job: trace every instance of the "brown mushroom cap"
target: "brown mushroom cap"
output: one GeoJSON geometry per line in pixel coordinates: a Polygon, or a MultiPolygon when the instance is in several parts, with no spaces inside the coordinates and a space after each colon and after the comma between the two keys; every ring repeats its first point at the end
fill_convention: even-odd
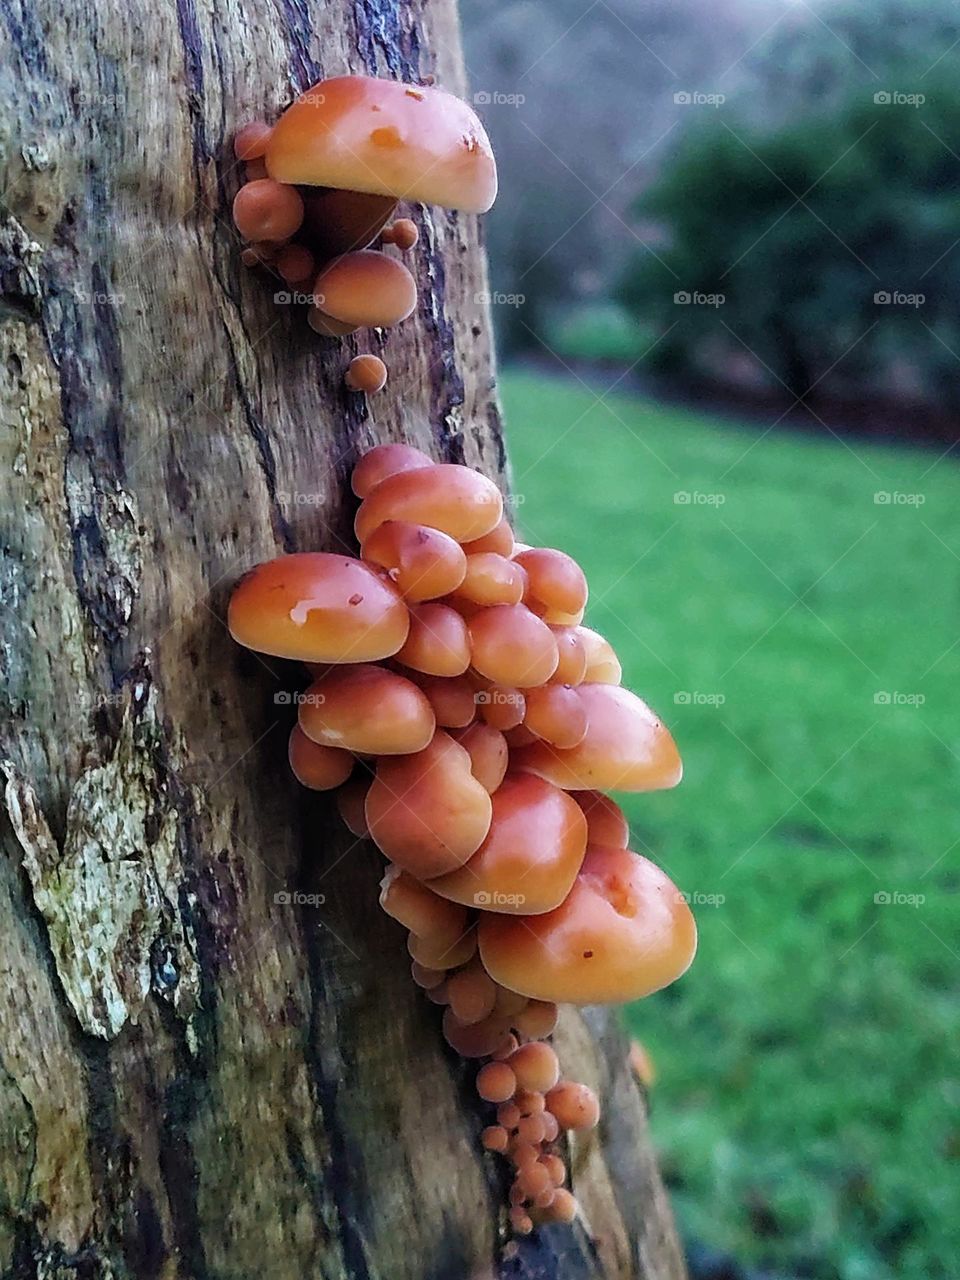
{"type": "Polygon", "coordinates": [[[377,485],[387,477],[404,471],[422,469],[435,465],[433,459],[414,446],[402,443],[391,443],[377,446],[365,452],[354,467],[351,478],[352,491],[363,500],[377,485]]]}
{"type": "Polygon", "coordinates": [[[551,911],[566,898],[580,868],[586,847],[586,821],[578,806],[562,791],[534,775],[509,774],[492,796],[492,819],[487,837],[471,858],[457,870],[432,880],[430,888],[447,899],[488,912],[527,916],[551,911]]]}
{"type": "Polygon", "coordinates": [[[429,467],[402,471],[386,477],[362,502],[355,519],[355,530],[358,541],[363,544],[380,524],[387,520],[403,520],[439,529],[460,542],[482,537],[500,522],[503,506],[502,495],[494,483],[479,472],[458,464],[436,464],[429,467]]]}
{"type": "Polygon", "coordinates": [[[696,926],[686,901],[662,870],[643,857],[626,850],[590,846],[570,894],[558,908],[543,915],[511,916],[482,912],[479,927],[479,947],[484,966],[494,980],[535,999],[582,1004],[621,1002],[639,999],[673,982],[689,967],[696,949],[696,926]]]}
{"type": "Polygon", "coordinates": [[[559,659],[557,643],[549,627],[523,604],[487,607],[470,619],[468,626],[471,650],[471,665],[483,676],[499,684],[524,688],[545,684],[557,667],[559,659]]]}
{"type": "Polygon", "coordinates": [[[577,746],[564,750],[539,742],[517,749],[512,762],[518,769],[529,770],[568,790],[648,791],[670,788],[678,784],[682,775],[682,764],[674,741],[668,730],[645,703],[629,691],[614,685],[584,683],[574,690],[586,709],[588,725],[586,735],[577,746]]]}
{"type": "Polygon", "coordinates": [[[344,378],[345,383],[351,390],[373,395],[383,389],[387,381],[387,368],[380,358],[372,354],[361,354],[351,360],[344,378]]]}
{"type": "Polygon", "coordinates": [[[461,584],[466,573],[467,559],[459,543],[448,535],[434,528],[401,520],[389,520],[378,526],[362,545],[362,557],[386,570],[391,579],[408,602],[419,603],[447,595],[461,584]]]}
{"type": "Polygon", "coordinates": [[[235,197],[232,209],[233,219],[240,234],[251,241],[284,241],[295,233],[303,222],[304,210],[303,202],[297,190],[265,178],[251,181],[242,186],[235,197]]]}
{"type": "Polygon", "coordinates": [[[469,638],[466,624],[455,610],[444,604],[429,602],[411,607],[408,638],[397,654],[397,660],[405,666],[428,675],[443,677],[461,676],[468,668],[470,660],[469,638]]]}
{"type": "Polygon", "coordinates": [[[467,104],[445,92],[367,76],[341,76],[322,81],[308,89],[282,116],[274,127],[266,153],[268,172],[279,181],[373,193],[480,213],[490,208],[497,194],[496,166],[489,140],[477,116],[467,104]]]}
{"type": "Polygon", "coordinates": [[[340,325],[389,327],[405,319],[415,309],[417,297],[416,285],[408,269],[398,260],[373,250],[362,250],[341,255],[326,264],[316,277],[313,287],[316,308],[325,316],[337,321],[340,325]]]}
{"type": "Polygon", "coordinates": [[[376,755],[399,755],[423,750],[431,741],[435,728],[435,717],[427,697],[415,684],[401,675],[374,664],[358,663],[334,668],[314,682],[302,697],[299,710],[299,725],[310,739],[329,747],[339,747],[359,754],[376,755]]]}
{"type": "Polygon", "coordinates": [[[320,745],[312,742],[296,724],[291,731],[288,743],[288,760],[292,771],[301,785],[313,790],[325,791],[337,788],[349,778],[355,763],[354,757],[347,751],[320,745]]]}
{"type": "Polygon", "coordinates": [[[619,685],[622,678],[622,667],[612,646],[603,636],[589,628],[580,625],[574,629],[585,649],[586,663],[583,682],[619,685]]]}
{"type": "Polygon", "coordinates": [[[471,768],[474,775],[491,795],[497,790],[503,781],[508,766],[509,748],[502,732],[482,720],[476,720],[465,728],[451,731],[451,736],[467,750],[471,759],[471,768]]]}
{"type": "Polygon", "coordinates": [[[242,577],[233,591],[228,610],[228,627],[235,641],[256,651],[288,659],[328,663],[367,662],[390,656],[402,648],[409,630],[409,611],[394,587],[357,559],[328,553],[291,553],[259,565],[242,577]]]}
{"type": "Polygon", "coordinates": [[[588,844],[619,848],[628,848],[630,837],[629,825],[623,810],[608,796],[600,792],[583,790],[570,793],[583,812],[587,822],[588,844]]]}

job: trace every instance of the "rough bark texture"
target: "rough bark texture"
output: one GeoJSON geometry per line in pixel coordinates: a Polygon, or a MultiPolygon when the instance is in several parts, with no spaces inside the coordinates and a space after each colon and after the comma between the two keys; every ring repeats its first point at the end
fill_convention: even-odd
{"type": "Polygon", "coordinates": [[[0,227],[2,427],[2,754],[6,785],[0,863],[0,1273],[9,1277],[457,1280],[496,1276],[677,1278],[683,1270],[620,1033],[606,1016],[568,1017],[558,1038],[568,1068],[602,1089],[606,1123],[572,1154],[584,1219],[504,1251],[502,1173],[476,1144],[481,1121],[462,1067],[442,1046],[437,1013],[408,980],[403,933],[377,909],[378,853],[349,839],[325,802],[296,789],[284,759],[298,672],[238,650],[222,623],[231,583],[245,567],[285,550],[349,545],[348,467],[373,442],[403,438],[504,479],[505,456],[495,392],[477,220],[418,208],[420,309],[393,333],[360,335],[390,366],[390,388],[367,406],[342,388],[342,369],[357,345],[321,343],[293,308],[273,305],[274,281],[241,268],[228,210],[238,181],[229,138],[250,116],[274,117],[296,92],[325,74],[360,69],[463,88],[453,0],[177,1],[0,0],[4,207],[0,227]]]}

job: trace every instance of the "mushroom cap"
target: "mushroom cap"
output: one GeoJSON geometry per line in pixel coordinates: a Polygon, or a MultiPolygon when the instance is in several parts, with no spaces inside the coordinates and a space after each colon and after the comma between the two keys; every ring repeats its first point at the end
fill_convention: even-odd
{"type": "Polygon", "coordinates": [[[304,215],[303,200],[295,189],[265,178],[250,181],[240,188],[233,202],[232,213],[235,225],[242,236],[251,241],[283,241],[293,235],[301,225],[304,215]]]}
{"type": "Polygon", "coordinates": [[[579,625],[574,628],[584,647],[586,656],[586,664],[583,682],[619,685],[622,678],[622,667],[612,646],[606,638],[590,628],[579,625]]]}
{"type": "Polygon", "coordinates": [[[344,378],[346,384],[350,389],[367,394],[373,394],[382,390],[387,380],[387,368],[380,358],[372,354],[361,354],[351,360],[344,378]]]}
{"type": "Polygon", "coordinates": [[[650,861],[627,850],[590,846],[570,894],[558,908],[543,915],[511,916],[482,912],[479,927],[479,948],[484,965],[494,980],[534,999],[581,1004],[623,1002],[641,998],[673,982],[689,967],[696,949],[696,926],[688,905],[666,874],[650,861]]]}
{"type": "Polygon", "coordinates": [[[614,685],[584,683],[574,690],[586,709],[588,725],[586,735],[578,745],[564,750],[539,742],[517,749],[511,762],[519,769],[531,771],[567,790],[647,791],[671,788],[679,783],[682,775],[682,763],[672,736],[648,706],[630,691],[614,685]]]}
{"type": "Polygon", "coordinates": [[[243,646],[274,656],[296,660],[336,664],[374,661],[395,654],[404,644],[410,627],[408,610],[394,586],[357,559],[329,553],[313,552],[285,555],[256,566],[238,581],[228,607],[228,627],[233,638],[243,646]]]}
{"type": "Polygon", "coordinates": [[[512,530],[505,516],[500,521],[489,533],[478,539],[464,544],[464,549],[467,555],[492,552],[512,558],[516,544],[512,530]]]}
{"type": "Polygon", "coordinates": [[[304,733],[315,742],[361,754],[378,755],[399,755],[423,750],[431,741],[436,725],[433,711],[425,694],[412,682],[399,674],[369,663],[358,663],[334,668],[314,682],[304,695],[299,707],[299,724],[304,733]]]}
{"type": "Polygon", "coordinates": [[[569,749],[579,744],[586,735],[588,724],[586,708],[576,689],[564,684],[549,683],[526,691],[526,708],[523,727],[537,739],[560,749],[569,749]]]}
{"type": "Polygon", "coordinates": [[[416,936],[438,947],[451,947],[458,943],[470,926],[467,912],[461,907],[435,894],[425,885],[395,865],[389,865],[381,881],[380,905],[384,912],[400,923],[416,936]]]}
{"type": "Polygon", "coordinates": [[[269,174],[280,182],[329,187],[378,194],[478,213],[489,210],[497,194],[496,166],[488,137],[474,111],[461,100],[441,90],[372,77],[355,75],[330,78],[311,87],[285,111],[273,129],[265,155],[269,174]]]}
{"type": "Polygon", "coordinates": [[[452,731],[451,736],[467,750],[470,756],[472,773],[492,795],[502,783],[508,766],[509,751],[507,743],[501,731],[481,720],[475,720],[465,728],[452,731]]]}
{"type": "Polygon", "coordinates": [[[576,686],[584,681],[587,668],[587,656],[586,647],[578,627],[552,625],[551,629],[558,644],[559,658],[558,666],[550,682],[576,686]]]}
{"type": "Polygon", "coordinates": [[[317,275],[313,287],[317,307],[324,315],[346,325],[388,327],[398,323],[410,315],[416,306],[417,294],[415,280],[402,262],[377,251],[365,249],[341,255],[328,262],[317,275]]]}
{"type": "Polygon", "coordinates": [[[630,833],[628,821],[622,809],[609,797],[599,791],[571,791],[571,797],[579,805],[585,816],[587,823],[589,843],[611,847],[628,848],[630,833]]]}
{"type": "Polygon", "coordinates": [[[459,542],[469,541],[490,532],[501,520],[503,509],[502,495],[494,483],[476,470],[457,464],[436,464],[432,466],[398,472],[383,479],[362,502],[355,519],[355,530],[358,541],[363,544],[378,526],[386,520],[404,520],[439,529],[459,542]]]}
{"type": "Polygon", "coordinates": [[[363,500],[383,480],[390,476],[404,471],[422,469],[435,465],[433,459],[416,447],[403,443],[390,443],[376,446],[364,453],[353,468],[351,479],[352,491],[363,500]]]}
{"type": "Polygon", "coordinates": [[[398,661],[414,670],[431,676],[453,677],[460,676],[467,670],[470,660],[470,646],[466,623],[455,610],[444,604],[429,602],[411,607],[408,638],[397,654],[398,661]]]}
{"type": "Polygon", "coordinates": [[[462,583],[467,567],[467,559],[459,543],[445,533],[431,527],[400,520],[388,520],[377,527],[363,545],[361,554],[363,558],[384,568],[408,603],[418,603],[447,595],[462,583]]]}
{"type": "Polygon", "coordinates": [[[324,791],[337,788],[349,778],[355,763],[354,757],[347,751],[318,744],[310,740],[296,724],[292,729],[288,742],[288,760],[292,771],[299,782],[308,789],[324,791]]]}
{"type": "Polygon", "coordinates": [[[534,687],[547,682],[556,669],[559,659],[557,643],[549,627],[523,604],[487,607],[470,619],[468,626],[471,650],[471,664],[481,675],[499,684],[523,688],[534,687]]]}
{"type": "Polygon", "coordinates": [[[456,589],[458,597],[478,605],[518,604],[522,600],[526,583],[526,577],[523,570],[515,561],[495,552],[477,552],[469,555],[466,559],[464,578],[456,589]]]}
{"type": "Polygon", "coordinates": [[[509,774],[492,796],[492,819],[487,836],[473,856],[459,869],[430,881],[430,888],[445,898],[483,911],[527,916],[551,911],[566,899],[582,863],[587,839],[586,821],[579,807],[564,792],[532,774],[509,774]]]}
{"type": "Polygon", "coordinates": [[[588,589],[586,578],[580,566],[567,554],[553,548],[531,548],[514,555],[515,562],[523,567],[527,575],[527,589],[524,599],[529,608],[550,623],[564,624],[569,616],[581,613],[587,603],[588,589]]]}
{"type": "MultiPolygon", "coordinates": [[[[473,776],[468,752],[439,729],[429,747],[415,754],[380,758],[377,772],[366,798],[366,818],[372,837],[385,856],[417,878],[428,879],[456,869],[476,852],[489,830],[492,811],[490,795],[473,776]]],[[[413,956],[428,964],[420,955],[413,956]]]]}

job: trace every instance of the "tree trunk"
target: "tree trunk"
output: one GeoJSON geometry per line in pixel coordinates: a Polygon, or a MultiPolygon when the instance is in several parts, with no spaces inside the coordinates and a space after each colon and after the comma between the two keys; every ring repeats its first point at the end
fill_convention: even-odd
{"type": "Polygon", "coordinates": [[[2,741],[6,784],[0,865],[0,1270],[5,1277],[419,1280],[515,1276],[681,1278],[683,1268],[620,1031],[605,1013],[566,1017],[557,1041],[567,1070],[600,1088],[606,1120],[572,1155],[583,1218],[506,1248],[503,1171],[477,1147],[482,1120],[463,1065],[444,1049],[437,1011],[408,980],[404,934],[376,905],[381,856],[349,838],[327,801],[298,790],[285,763],[290,691],[302,683],[294,667],[239,650],[222,624],[231,584],[246,567],[286,550],[350,547],[348,469],[372,443],[401,438],[505,480],[477,219],[417,208],[419,311],[396,330],[335,344],[319,340],[296,309],[273,304],[274,280],[242,268],[228,213],[238,180],[229,140],[249,117],[272,118],[305,85],[348,69],[465,88],[454,0],[262,0],[179,0],[175,6],[135,0],[2,0],[3,212],[0,230],[0,375],[3,379],[2,741]],[[387,390],[366,404],[341,386],[345,360],[359,348],[381,351],[391,373],[387,390]]]}

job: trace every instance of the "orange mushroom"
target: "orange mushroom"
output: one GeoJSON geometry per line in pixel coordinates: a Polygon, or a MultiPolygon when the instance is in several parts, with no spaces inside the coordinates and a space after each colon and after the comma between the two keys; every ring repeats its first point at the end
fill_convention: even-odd
{"type": "Polygon", "coordinates": [[[470,756],[472,773],[492,795],[502,783],[508,766],[509,751],[506,740],[500,731],[481,720],[476,720],[465,728],[451,730],[451,737],[467,750],[470,756]]]}
{"type": "Polygon", "coordinates": [[[311,87],[284,112],[272,131],[266,154],[268,171],[280,182],[366,192],[480,213],[488,210],[495,198],[497,189],[496,167],[489,142],[480,121],[467,103],[439,90],[365,76],[341,76],[322,81],[311,87]]]}
{"type": "Polygon", "coordinates": [[[272,131],[272,127],[261,121],[254,120],[248,123],[238,130],[234,138],[234,151],[237,158],[242,161],[251,161],[262,158],[265,154],[272,131]]]}
{"type": "Polygon", "coordinates": [[[470,664],[470,647],[467,626],[463,619],[455,610],[444,604],[425,603],[411,606],[408,637],[397,653],[397,660],[405,666],[428,675],[450,677],[461,676],[470,664]]]}
{"type": "Polygon", "coordinates": [[[557,642],[559,655],[558,667],[551,678],[551,683],[566,684],[575,687],[584,681],[587,668],[587,655],[586,648],[578,627],[552,625],[551,629],[557,642]]]}
{"type": "Polygon", "coordinates": [[[370,837],[365,815],[365,799],[372,779],[365,776],[350,779],[338,788],[336,796],[337,809],[342,820],[352,834],[360,839],[370,837]]]}
{"type": "Polygon", "coordinates": [[[350,362],[344,378],[345,383],[349,389],[367,394],[374,394],[383,389],[387,380],[387,370],[383,361],[377,356],[370,354],[363,354],[353,358],[350,362]]]}
{"type": "Polygon", "coordinates": [[[527,688],[546,683],[558,665],[559,655],[556,641],[549,627],[522,604],[499,605],[484,609],[469,621],[471,663],[480,674],[499,684],[527,688]]]}
{"type": "Polygon", "coordinates": [[[581,808],[586,818],[589,844],[618,848],[628,848],[630,834],[628,821],[622,809],[608,796],[596,791],[573,791],[569,793],[581,808]]]}
{"type": "Polygon", "coordinates": [[[430,457],[414,446],[401,443],[391,443],[377,446],[365,452],[354,467],[351,478],[352,491],[362,499],[368,496],[380,482],[390,476],[404,471],[422,469],[435,465],[430,457]]]}
{"type": "Polygon", "coordinates": [[[434,714],[427,697],[415,684],[401,675],[374,664],[358,663],[332,669],[313,683],[302,697],[299,712],[300,727],[309,738],[328,747],[339,747],[356,753],[381,756],[407,754],[423,750],[431,741],[436,725],[434,714]]]}
{"type": "Polygon", "coordinates": [[[540,742],[518,749],[513,762],[518,769],[531,771],[568,790],[601,790],[648,791],[670,788],[678,784],[682,775],[682,765],[675,743],[668,730],[643,701],[627,690],[613,685],[584,683],[574,691],[586,710],[588,726],[586,735],[577,746],[564,750],[540,742]]]}
{"type": "Polygon", "coordinates": [[[456,589],[457,596],[477,605],[489,606],[501,604],[519,604],[523,597],[526,579],[522,568],[513,561],[495,552],[482,552],[469,555],[466,559],[464,578],[456,589]]]}
{"type": "Polygon", "coordinates": [[[384,912],[400,923],[418,938],[440,951],[448,950],[457,946],[470,929],[467,911],[435,894],[426,886],[396,865],[390,865],[381,880],[380,905],[384,912]]]}
{"type": "Polygon", "coordinates": [[[395,245],[402,252],[409,252],[419,241],[419,231],[415,224],[410,218],[400,218],[393,223],[385,227],[381,237],[382,243],[395,245]]]}
{"type": "Polygon", "coordinates": [[[304,212],[303,201],[295,188],[265,178],[245,183],[234,198],[232,213],[235,225],[242,236],[251,241],[284,241],[297,231],[303,220],[304,212]]]}
{"type": "MultiPolygon", "coordinates": [[[[437,725],[448,730],[462,730],[471,724],[476,713],[475,694],[472,684],[464,677],[447,678],[418,675],[417,683],[432,707],[437,725]]],[[[450,735],[458,740],[455,732],[450,735]]],[[[471,755],[471,768],[474,759],[471,755]]]]}
{"type": "Polygon", "coordinates": [[[288,745],[288,758],[291,769],[298,781],[307,788],[322,791],[331,790],[340,786],[350,776],[355,764],[354,757],[347,751],[320,745],[312,741],[295,725],[291,732],[288,745]]]}
{"type": "Polygon", "coordinates": [[[408,602],[419,603],[445,596],[460,586],[466,573],[467,560],[460,545],[448,535],[434,528],[401,520],[387,520],[376,528],[363,544],[362,555],[364,559],[383,568],[408,602]]]}
{"type": "Polygon", "coordinates": [[[381,758],[366,800],[366,818],[372,837],[386,857],[419,878],[426,879],[452,871],[470,858],[482,844],[490,827],[492,808],[490,795],[472,775],[469,754],[440,729],[427,749],[411,755],[381,758]]]}
{"type": "Polygon", "coordinates": [[[586,736],[588,724],[586,707],[575,689],[567,685],[550,683],[530,689],[525,692],[526,706],[523,727],[538,739],[556,748],[567,749],[577,746],[586,736]]]}
{"type": "Polygon", "coordinates": [[[228,608],[228,628],[235,641],[256,651],[288,659],[326,663],[367,662],[391,656],[404,645],[410,626],[408,609],[394,587],[357,559],[328,553],[310,552],[285,555],[259,565],[242,577],[234,589],[228,608]]]}
{"type": "Polygon", "coordinates": [[[563,792],[531,774],[508,775],[492,797],[492,817],[488,833],[476,853],[458,869],[431,880],[431,889],[444,897],[482,911],[526,916],[551,911],[566,899],[580,868],[586,846],[586,822],[578,806],[563,792]]]}
{"type": "Polygon", "coordinates": [[[384,520],[405,520],[439,529],[462,543],[481,536],[496,526],[502,516],[502,497],[495,484],[477,471],[457,464],[436,464],[431,467],[398,472],[383,479],[361,504],[355,520],[355,533],[362,545],[384,520]]]}
{"type": "Polygon", "coordinates": [[[330,329],[330,336],[341,336],[361,326],[390,327],[408,317],[414,309],[417,297],[416,284],[406,267],[397,260],[371,250],[361,250],[341,255],[328,262],[320,271],[313,284],[313,323],[330,329]]]}
{"type": "Polygon", "coordinates": [[[483,964],[494,980],[532,998],[582,1004],[622,1002],[638,999],[675,981],[690,965],[696,948],[696,927],[688,905],[664,872],[644,858],[627,850],[590,846],[570,894],[558,908],[543,915],[511,916],[484,912],[480,918],[478,941],[483,964]]]}
{"type": "Polygon", "coordinates": [[[622,678],[622,667],[611,644],[598,633],[582,625],[575,628],[576,632],[584,646],[586,657],[586,667],[583,682],[619,685],[622,678]]]}
{"type": "Polygon", "coordinates": [[[548,548],[532,548],[515,555],[515,561],[526,571],[528,583],[525,602],[529,608],[548,622],[562,624],[571,616],[582,612],[586,604],[588,592],[586,579],[581,568],[571,557],[560,551],[548,548]]]}
{"type": "Polygon", "coordinates": [[[513,556],[515,548],[514,535],[506,517],[502,517],[499,523],[487,534],[475,540],[464,544],[464,550],[467,555],[486,553],[490,552],[509,557],[513,556]]]}

